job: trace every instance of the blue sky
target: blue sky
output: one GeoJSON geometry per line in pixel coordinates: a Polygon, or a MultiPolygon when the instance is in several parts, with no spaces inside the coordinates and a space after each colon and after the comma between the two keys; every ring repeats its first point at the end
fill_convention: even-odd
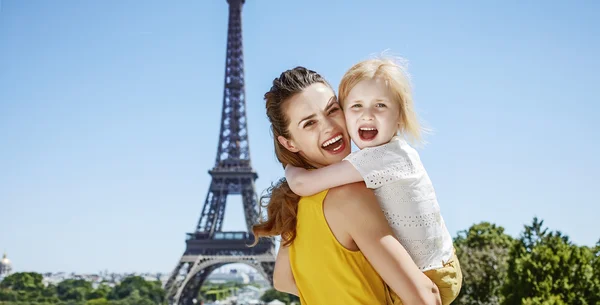
{"type": "MultiPolygon", "coordinates": [[[[222,100],[227,18],[227,1],[38,1],[0,0],[0,251],[7,251],[17,271],[117,272],[144,271],[170,272],[184,250],[184,235],[195,228],[211,178],[206,171],[214,165],[222,100]]],[[[600,24],[595,13],[600,10],[598,2],[551,3],[546,1],[464,2],[454,4],[396,1],[306,1],[248,0],[243,9],[243,30],[249,130],[252,162],[259,175],[256,186],[260,192],[284,173],[274,157],[262,96],[280,72],[300,64],[318,71],[336,87],[343,73],[354,63],[385,50],[407,58],[415,87],[415,100],[418,113],[435,132],[420,153],[436,188],[443,214],[451,234],[484,220],[503,226],[514,236],[537,215],[552,229],[562,231],[579,244],[593,245],[600,237],[598,198],[594,195],[600,175],[598,124],[600,87],[600,24]]],[[[225,228],[233,230],[244,228],[240,199],[233,197],[227,210],[225,228]]]]}

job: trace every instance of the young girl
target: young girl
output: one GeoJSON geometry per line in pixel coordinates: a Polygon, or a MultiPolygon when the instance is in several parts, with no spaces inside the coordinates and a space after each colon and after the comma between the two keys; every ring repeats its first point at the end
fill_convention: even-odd
{"type": "MultiPolygon", "coordinates": [[[[405,248],[419,268],[438,286],[443,305],[450,304],[457,296],[461,288],[462,276],[458,260],[455,255],[451,237],[444,223],[432,184],[416,150],[411,147],[404,138],[420,141],[420,128],[413,107],[412,97],[408,78],[401,66],[390,59],[371,59],[356,64],[343,76],[339,90],[339,98],[345,117],[348,132],[352,140],[360,150],[352,153],[339,163],[312,170],[290,166],[286,167],[286,178],[293,192],[302,196],[309,196],[330,188],[363,180],[369,188],[373,189],[381,208],[398,240],[405,248]]],[[[336,144],[340,139],[333,138],[323,144],[323,148],[335,150],[341,146],[336,144]]]]}

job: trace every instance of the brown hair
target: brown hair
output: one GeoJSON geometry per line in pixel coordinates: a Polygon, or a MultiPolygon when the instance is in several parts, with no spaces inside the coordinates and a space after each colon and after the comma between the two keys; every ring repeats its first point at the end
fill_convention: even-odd
{"type": "MultiPolygon", "coordinates": [[[[273,138],[276,157],[285,169],[286,164],[304,168],[314,168],[298,153],[294,153],[288,150],[279,143],[278,137],[291,138],[288,128],[290,122],[285,112],[287,108],[286,103],[290,98],[301,92],[312,84],[321,83],[331,87],[322,76],[316,72],[303,67],[298,67],[283,72],[278,78],[274,79],[272,87],[264,96],[267,115],[271,124],[271,131],[273,138]]],[[[296,227],[297,205],[300,197],[291,190],[286,180],[282,178],[267,190],[267,195],[261,197],[261,211],[263,207],[267,208],[267,220],[259,219],[259,223],[253,226],[252,230],[255,237],[254,246],[260,237],[281,235],[282,245],[289,246],[296,237],[296,227]],[[265,207],[262,204],[264,198],[269,199],[265,207]]]]}

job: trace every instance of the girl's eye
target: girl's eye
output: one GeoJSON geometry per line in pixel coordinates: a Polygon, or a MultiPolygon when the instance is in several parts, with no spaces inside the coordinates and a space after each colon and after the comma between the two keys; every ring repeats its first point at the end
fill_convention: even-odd
{"type": "Polygon", "coordinates": [[[360,108],[363,106],[360,104],[355,104],[350,107],[352,108],[360,108]]]}
{"type": "Polygon", "coordinates": [[[377,102],[376,107],[384,108],[382,107],[388,107],[383,103],[378,103],[377,102]]]}
{"type": "Polygon", "coordinates": [[[314,123],[315,122],[311,120],[311,121],[306,122],[303,127],[305,128],[313,125],[314,123]]]}

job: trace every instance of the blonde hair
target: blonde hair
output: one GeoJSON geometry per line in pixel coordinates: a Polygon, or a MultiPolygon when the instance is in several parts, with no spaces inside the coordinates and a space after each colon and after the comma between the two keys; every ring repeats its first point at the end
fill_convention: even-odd
{"type": "Polygon", "coordinates": [[[420,126],[414,107],[410,79],[405,67],[398,59],[393,59],[389,57],[378,58],[368,59],[360,62],[351,67],[343,76],[339,88],[339,101],[342,106],[353,87],[363,80],[379,78],[384,80],[393,97],[400,106],[400,117],[401,123],[398,132],[413,143],[422,143],[422,134],[428,131],[420,126]]]}

